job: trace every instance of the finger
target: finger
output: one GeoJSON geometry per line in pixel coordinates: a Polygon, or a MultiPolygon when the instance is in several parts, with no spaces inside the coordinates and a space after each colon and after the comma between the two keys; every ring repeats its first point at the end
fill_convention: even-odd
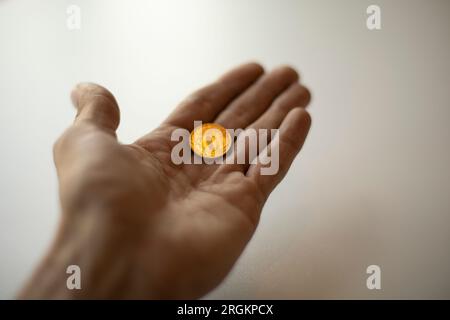
{"type": "Polygon", "coordinates": [[[72,101],[77,110],[77,114],[73,124],[59,137],[53,147],[55,162],[57,166],[66,160],[70,160],[81,146],[86,150],[86,147],[90,147],[100,137],[104,141],[105,136],[110,143],[117,144],[115,132],[119,124],[120,118],[120,111],[114,96],[106,89],[98,85],[90,83],[78,84],[72,91],[71,96],[72,101]],[[81,137],[86,137],[90,135],[89,143],[85,140],[80,140],[81,137]],[[98,132],[107,134],[97,135],[98,132]]]}
{"type": "Polygon", "coordinates": [[[311,97],[310,93],[308,89],[302,85],[298,83],[294,83],[276,99],[266,112],[265,112],[254,122],[248,128],[261,129],[274,129],[279,128],[283,120],[286,116],[293,108],[298,107],[306,107],[309,102],[311,97]]]}
{"type": "Polygon", "coordinates": [[[292,84],[297,81],[299,77],[297,73],[294,69],[284,66],[286,67],[280,67],[262,77],[243,94],[234,101],[216,118],[215,122],[222,124],[226,128],[245,128],[254,121],[269,107],[276,97],[292,84]]]}
{"type": "Polygon", "coordinates": [[[195,92],[179,105],[164,122],[164,123],[192,130],[194,125],[194,121],[210,122],[214,120],[218,113],[230,103],[235,98],[255,82],[264,72],[263,68],[259,64],[253,63],[249,63],[238,67],[226,73],[215,82],[195,92]]]}
{"type": "Polygon", "coordinates": [[[74,123],[75,126],[82,126],[86,124],[94,125],[99,129],[104,131],[114,136],[120,121],[120,111],[114,96],[106,89],[96,84],[90,83],[83,83],[77,85],[74,89],[71,94],[72,101],[77,110],[77,114],[74,123]]]}
{"type": "Polygon", "coordinates": [[[310,92],[303,86],[297,82],[290,85],[290,87],[281,94],[273,103],[266,112],[265,112],[254,122],[246,128],[246,130],[241,133],[235,144],[235,149],[232,155],[235,159],[234,163],[223,168],[224,171],[240,171],[245,173],[248,169],[256,154],[251,154],[251,149],[247,140],[249,137],[252,130],[256,130],[256,141],[255,145],[259,145],[260,134],[258,134],[258,130],[263,129],[269,130],[264,143],[269,143],[271,139],[270,129],[278,129],[283,120],[289,112],[296,107],[306,107],[310,99],[310,92]],[[245,163],[236,160],[241,157],[242,160],[245,156],[245,163]]]}
{"type": "Polygon", "coordinates": [[[261,161],[264,156],[264,152],[258,156],[258,162],[250,166],[246,174],[247,177],[254,180],[259,187],[262,193],[267,197],[270,193],[283,178],[286,174],[293,161],[300,150],[305,140],[311,124],[311,118],[307,111],[303,108],[293,108],[288,114],[282,123],[275,139],[270,142],[270,152],[269,156],[270,160],[270,165],[263,165],[261,161]],[[264,171],[261,169],[271,167],[273,169],[264,171]]]}

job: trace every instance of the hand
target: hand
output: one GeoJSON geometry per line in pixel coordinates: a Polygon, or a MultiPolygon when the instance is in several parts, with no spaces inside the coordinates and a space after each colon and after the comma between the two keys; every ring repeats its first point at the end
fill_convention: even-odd
{"type": "Polygon", "coordinates": [[[258,64],[246,64],[227,73],[210,85],[194,93],[177,107],[171,115],[155,130],[128,146],[117,141],[115,132],[119,124],[119,108],[113,95],[99,85],[82,84],[73,89],[72,100],[78,112],[74,124],[56,141],[54,155],[60,187],[61,208],[63,213],[58,234],[50,251],[22,293],[22,298],[198,298],[217,286],[228,273],[250,239],[257,225],[262,208],[269,194],[284,176],[302,145],[310,126],[310,117],[304,109],[310,98],[308,90],[299,84],[297,72],[288,67],[282,67],[266,74],[258,64]],[[178,128],[193,129],[194,120],[219,123],[226,128],[279,128],[280,169],[276,175],[261,175],[258,165],[174,165],[170,156],[174,142],[170,140],[172,131],[178,128]],[[68,290],[66,286],[66,267],[77,264],[81,268],[82,290],[68,290]]]}

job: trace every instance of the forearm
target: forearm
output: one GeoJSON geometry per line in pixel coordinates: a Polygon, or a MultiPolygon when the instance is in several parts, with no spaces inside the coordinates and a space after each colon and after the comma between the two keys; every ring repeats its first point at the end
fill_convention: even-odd
{"type": "Polygon", "coordinates": [[[75,219],[63,222],[56,238],[48,253],[33,274],[31,278],[18,296],[19,299],[126,299],[137,295],[150,294],[140,290],[133,264],[136,260],[130,257],[133,253],[124,241],[127,241],[119,234],[111,234],[110,229],[94,214],[80,215],[75,219]],[[68,271],[70,266],[79,267],[79,275],[68,271]],[[80,287],[76,286],[74,277],[79,277],[80,287]],[[120,256],[120,261],[114,258],[120,256]]]}

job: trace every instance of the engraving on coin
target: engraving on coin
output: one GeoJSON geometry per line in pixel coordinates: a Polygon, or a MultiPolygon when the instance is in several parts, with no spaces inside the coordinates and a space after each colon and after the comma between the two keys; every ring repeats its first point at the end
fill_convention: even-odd
{"type": "Polygon", "coordinates": [[[205,158],[216,158],[224,155],[229,149],[231,145],[231,137],[225,128],[217,124],[213,123],[207,123],[200,126],[195,127],[191,133],[190,140],[190,145],[192,150],[198,155],[205,158]]]}

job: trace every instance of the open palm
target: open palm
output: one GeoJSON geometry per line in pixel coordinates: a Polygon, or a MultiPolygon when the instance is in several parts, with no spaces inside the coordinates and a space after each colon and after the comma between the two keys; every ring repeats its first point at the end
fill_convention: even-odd
{"type": "MultiPolygon", "coordinates": [[[[262,208],[269,194],[284,176],[303,143],[310,126],[310,117],[304,109],[310,98],[308,90],[298,83],[298,74],[290,67],[281,67],[265,74],[261,66],[251,63],[232,70],[210,85],[197,91],[180,104],[158,128],[130,145],[119,144],[115,132],[119,123],[119,109],[113,96],[105,89],[95,84],[81,84],[73,91],[72,98],[78,111],[75,122],[56,143],[54,151],[60,186],[61,205],[64,215],[54,248],[63,247],[66,254],[65,264],[78,264],[83,271],[84,287],[76,295],[87,298],[195,298],[200,297],[219,284],[229,271],[250,239],[257,225],[262,208]],[[174,164],[171,160],[172,147],[171,134],[177,128],[192,130],[195,120],[218,123],[227,128],[279,129],[280,170],[274,175],[260,175],[259,164],[245,165],[174,164]]],[[[54,254],[49,254],[46,264],[53,259],[54,254]]]]}

